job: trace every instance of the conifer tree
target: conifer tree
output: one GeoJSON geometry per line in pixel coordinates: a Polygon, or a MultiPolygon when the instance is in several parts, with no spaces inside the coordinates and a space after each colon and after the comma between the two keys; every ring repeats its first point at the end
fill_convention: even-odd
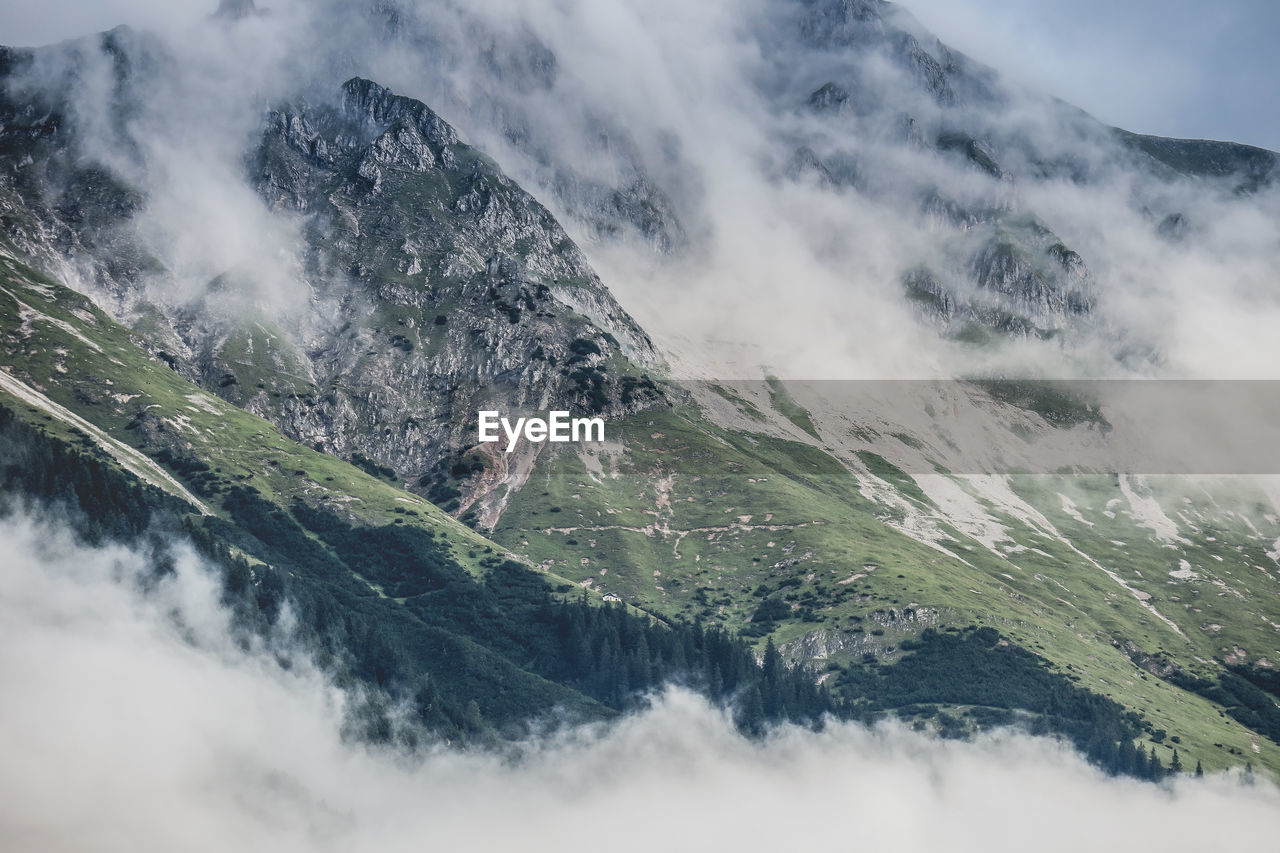
{"type": "Polygon", "coordinates": [[[763,733],[766,718],[759,686],[752,685],[741,712],[740,727],[749,734],[758,735],[763,733]]]}
{"type": "Polygon", "coordinates": [[[1147,764],[1147,774],[1148,778],[1154,781],[1158,781],[1164,777],[1164,769],[1153,745],[1150,749],[1147,764]]]}

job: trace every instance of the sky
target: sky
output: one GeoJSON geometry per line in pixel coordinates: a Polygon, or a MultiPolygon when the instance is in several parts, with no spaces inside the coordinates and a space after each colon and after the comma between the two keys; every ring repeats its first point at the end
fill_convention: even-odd
{"type": "MultiPolygon", "coordinates": [[[[1188,137],[1226,139],[1280,150],[1280,53],[1273,48],[1280,31],[1280,5],[1271,0],[1130,0],[1120,3],[1109,0],[903,0],[902,4],[946,42],[995,67],[1089,111],[1105,121],[1139,132],[1188,137]]],[[[125,23],[167,22],[200,15],[201,3],[174,4],[163,0],[8,0],[0,8],[0,44],[42,44],[125,23]]]]}
{"type": "Polygon", "coordinates": [[[902,4],[943,41],[1000,70],[1089,111],[1103,121],[1137,132],[1179,137],[1224,139],[1280,150],[1280,53],[1274,49],[1280,33],[1280,5],[1272,0],[1124,0],[903,0],[902,4]]]}
{"type": "Polygon", "coordinates": [[[12,46],[31,46],[51,43],[124,24],[135,26],[147,26],[179,19],[192,19],[203,13],[213,12],[217,5],[213,0],[177,4],[156,0],[37,0],[7,0],[0,9],[0,43],[12,46]]]}

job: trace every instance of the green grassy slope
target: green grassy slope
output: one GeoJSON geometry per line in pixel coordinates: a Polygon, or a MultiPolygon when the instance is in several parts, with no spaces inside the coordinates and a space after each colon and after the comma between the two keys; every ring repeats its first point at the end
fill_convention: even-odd
{"type": "MultiPolygon", "coordinates": [[[[1248,762],[1280,768],[1277,743],[1239,724],[1219,706],[1156,675],[1150,656],[1210,678],[1218,676],[1226,636],[1257,650],[1277,647],[1275,629],[1262,615],[1280,613],[1276,584],[1258,572],[1250,595],[1199,595],[1199,604],[1169,600],[1168,572],[1179,560],[1126,516],[1114,518],[1115,530],[1077,523],[1060,508],[1060,489],[1118,491],[1113,483],[1080,478],[1012,478],[1012,491],[1049,514],[1059,536],[1036,530],[975,492],[971,497],[1010,532],[994,551],[956,529],[907,474],[870,452],[861,458],[869,471],[858,476],[821,447],[766,435],[718,428],[690,409],[644,412],[610,427],[611,446],[600,452],[564,447],[544,452],[527,485],[513,497],[492,538],[552,571],[651,611],[707,619],[756,637],[761,647],[767,635],[797,657],[817,660],[833,673],[856,666],[869,654],[890,665],[925,628],[988,626],[1052,663],[1054,670],[1142,715],[1152,729],[1178,737],[1156,745],[1167,765],[1175,747],[1187,766],[1224,767],[1248,762]],[[934,546],[907,535],[904,505],[932,520],[947,537],[934,546]],[[898,504],[872,499],[885,490],[898,497],[898,504]],[[1212,636],[1199,626],[1218,625],[1212,636]]],[[[795,403],[787,399],[780,415],[796,423],[795,403]]]]}

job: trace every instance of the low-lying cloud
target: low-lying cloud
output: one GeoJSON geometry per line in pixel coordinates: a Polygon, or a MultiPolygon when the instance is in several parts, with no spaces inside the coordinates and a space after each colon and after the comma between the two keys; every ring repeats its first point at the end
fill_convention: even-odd
{"type": "Polygon", "coordinates": [[[0,524],[0,834],[14,850],[474,850],[831,849],[952,850],[1269,850],[1280,827],[1280,795],[1265,783],[1243,786],[1233,778],[1185,779],[1164,787],[1105,777],[1058,744],[1011,733],[997,733],[973,742],[943,741],[894,727],[829,726],[822,734],[786,727],[758,743],[739,737],[724,714],[690,694],[675,690],[655,700],[651,708],[611,726],[580,729],[526,745],[519,759],[438,747],[411,755],[352,744],[341,736],[345,696],[303,664],[283,671],[272,655],[232,642],[216,582],[190,551],[178,547],[175,572],[155,583],[142,555],[121,547],[85,548],[54,524],[19,515],[0,524]]]}

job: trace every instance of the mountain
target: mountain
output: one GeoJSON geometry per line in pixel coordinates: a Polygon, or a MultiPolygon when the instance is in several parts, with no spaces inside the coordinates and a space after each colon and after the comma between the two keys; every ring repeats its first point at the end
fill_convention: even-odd
{"type": "Polygon", "coordinates": [[[867,297],[853,286],[866,267],[881,262],[879,241],[909,238],[916,251],[895,251],[876,276],[894,275],[919,316],[965,344],[980,344],[1012,336],[1053,338],[1070,329],[1113,355],[1156,345],[1139,337],[1137,318],[1115,316],[1116,300],[1103,299],[1091,249],[1113,251],[1070,204],[1077,197],[1094,197],[1096,215],[1120,206],[1159,258],[1176,257],[1179,234],[1193,226],[1203,237],[1217,211],[1208,200],[1252,195],[1275,181],[1276,154],[1233,143],[1149,138],[1107,126],[1074,107],[1027,89],[941,43],[896,3],[789,0],[714,14],[662,72],[689,89],[692,107],[671,110],[644,85],[632,96],[624,79],[599,81],[586,76],[602,67],[594,52],[578,61],[571,41],[580,34],[571,15],[551,16],[551,23],[509,25],[447,4],[384,4],[371,14],[394,20],[390,39],[416,63],[421,88],[487,146],[507,152],[507,166],[593,241],[634,250],[619,267],[658,265],[638,286],[616,280],[612,287],[651,288],[667,275],[697,276],[697,267],[734,260],[716,254],[715,244],[728,241],[724,219],[778,231],[768,214],[797,218],[816,249],[780,264],[776,275],[827,273],[852,303],[867,297]],[[700,51],[729,55],[737,76],[727,81],[706,73],[700,51]],[[728,216],[715,206],[721,198],[775,207],[728,216]],[[574,104],[550,118],[543,107],[549,97],[574,104]],[[858,215],[869,209],[893,226],[882,229],[858,215]],[[698,110],[714,97],[730,102],[698,110]]]}
{"type": "MultiPolygon", "coordinates": [[[[1080,461],[1126,434],[1116,411],[1013,369],[1026,357],[1070,371],[1085,357],[1119,372],[1169,359],[1115,296],[1131,275],[1073,203],[1078,196],[1122,209],[1134,248],[1176,257],[1207,241],[1204,215],[1253,215],[1273,186],[1275,154],[1226,143],[1155,139],[1112,129],[1053,99],[1034,97],[938,42],[894,5],[869,1],[779,3],[741,22],[760,60],[746,79],[751,135],[723,157],[690,150],[655,117],[648,127],[604,107],[624,94],[572,77],[574,57],[558,53],[533,29],[447,5],[324,12],[378,38],[340,50],[310,31],[316,58],[282,83],[227,100],[202,88],[199,60],[222,64],[254,27],[284,26],[250,4],[226,4],[207,26],[215,58],[178,53],[160,38],[124,29],[36,51],[6,49],[0,55],[0,408],[8,453],[7,493],[79,506],[87,536],[138,537],[165,525],[196,541],[223,569],[248,631],[275,625],[283,600],[300,610],[306,640],[345,678],[410,698],[422,722],[449,738],[518,733],[523,722],[560,710],[572,719],[606,719],[634,704],[636,693],[676,677],[736,705],[742,727],[827,713],[872,721],[890,713],[950,735],[1012,723],[1073,740],[1098,765],[1149,778],[1154,749],[1164,763],[1280,767],[1275,675],[1280,518],[1266,484],[1139,476],[1080,461]],[[892,334],[916,351],[942,352],[963,381],[973,365],[1016,381],[936,384],[800,382],[759,372],[759,378],[697,378],[674,368],[592,259],[648,269],[672,305],[714,286],[708,312],[682,322],[715,323],[759,291],[746,290],[741,266],[717,273],[726,231],[725,187],[746,187],[795,214],[818,245],[775,287],[807,296],[808,279],[831,278],[841,289],[812,307],[816,328],[825,315],[892,303],[892,334]],[[555,445],[524,442],[512,453],[476,440],[476,413],[565,411],[607,422],[607,442],[555,445]],[[402,53],[442,97],[435,106],[370,80],[378,51],[402,53]],[[864,256],[846,221],[902,227],[894,253],[864,256]]],[[[388,738],[389,710],[373,701],[366,731],[388,738]]],[[[825,337],[776,318],[778,341],[825,337]]]]}

